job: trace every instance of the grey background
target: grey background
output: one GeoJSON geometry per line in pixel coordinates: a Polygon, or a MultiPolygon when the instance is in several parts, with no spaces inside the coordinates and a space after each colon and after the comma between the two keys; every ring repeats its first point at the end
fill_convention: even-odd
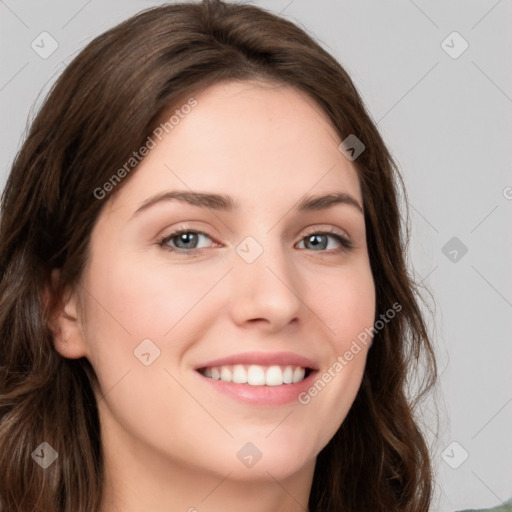
{"type": "MultiPolygon", "coordinates": [[[[290,18],[315,36],[342,64],[354,80],[398,164],[407,188],[411,218],[410,270],[432,293],[433,318],[429,321],[439,359],[441,378],[437,396],[423,406],[424,423],[437,468],[436,502],[432,510],[447,511],[494,506],[512,497],[512,381],[511,370],[512,298],[510,221],[512,216],[512,185],[510,144],[512,140],[512,93],[510,81],[512,62],[511,0],[461,1],[394,0],[390,1],[346,0],[267,0],[250,2],[290,18]],[[446,37],[456,30],[470,45],[458,58],[452,58],[444,49],[455,52],[462,48],[460,40],[446,37]],[[439,411],[439,429],[433,412],[437,407],[439,411]]],[[[142,9],[161,3],[138,0],[92,0],[42,1],[0,0],[0,60],[1,149],[0,188],[4,185],[13,157],[20,145],[29,115],[36,112],[51,84],[74,55],[95,36],[142,9]],[[42,46],[40,35],[45,30],[59,43],[56,51],[45,60],[30,47],[33,41],[42,46]]]]}

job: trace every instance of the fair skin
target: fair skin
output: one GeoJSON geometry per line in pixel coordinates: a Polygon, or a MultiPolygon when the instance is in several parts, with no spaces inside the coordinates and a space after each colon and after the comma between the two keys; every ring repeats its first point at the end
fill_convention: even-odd
{"type": "MultiPolygon", "coordinates": [[[[364,328],[374,325],[375,293],[366,244],[364,216],[357,206],[345,201],[325,209],[297,212],[295,206],[306,197],[338,192],[350,195],[362,209],[362,198],[355,166],[338,151],[340,139],[319,106],[311,99],[289,87],[234,82],[217,84],[193,95],[199,104],[154,147],[120,190],[105,204],[91,236],[91,252],[79,287],[67,299],[54,329],[56,349],[66,358],[88,357],[98,377],[97,396],[106,469],[105,491],[101,512],[175,511],[222,512],[306,512],[317,455],[337,431],[351,407],[361,383],[368,348],[362,350],[306,405],[295,399],[286,403],[250,402],[235,394],[221,392],[194,368],[202,363],[244,352],[290,352],[310,359],[319,375],[328,370],[364,328]],[[148,198],[172,190],[226,194],[239,204],[231,211],[198,207],[175,199],[159,202],[135,213],[148,198]],[[150,339],[161,355],[146,366],[133,353],[143,339],[150,339]],[[262,457],[249,467],[236,455],[248,441],[257,447],[262,457]],[[206,233],[193,242],[176,236],[161,246],[159,241],[184,224],[192,232],[206,233]],[[253,254],[261,247],[262,253],[249,264],[238,247],[253,254]],[[340,232],[353,244],[347,251],[334,235],[340,232]],[[197,249],[194,255],[183,254],[184,249],[197,249]],[[310,242],[316,233],[318,244],[310,242]]],[[[298,383],[263,387],[279,391],[298,383]]]]}

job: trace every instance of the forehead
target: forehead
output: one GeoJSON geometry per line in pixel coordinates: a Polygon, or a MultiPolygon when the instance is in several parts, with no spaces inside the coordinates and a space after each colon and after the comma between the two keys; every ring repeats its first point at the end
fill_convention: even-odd
{"type": "Polygon", "coordinates": [[[352,163],[344,157],[338,148],[340,140],[326,113],[314,100],[303,92],[287,85],[265,82],[243,81],[217,83],[193,94],[185,96],[163,114],[158,121],[160,137],[152,135],[155,145],[133,173],[128,184],[112,200],[133,203],[165,188],[230,193],[242,202],[264,198],[267,204],[295,200],[308,193],[327,192],[334,190],[348,192],[362,202],[357,171],[352,163]],[[184,108],[191,96],[196,102],[193,108],[184,108]]]}

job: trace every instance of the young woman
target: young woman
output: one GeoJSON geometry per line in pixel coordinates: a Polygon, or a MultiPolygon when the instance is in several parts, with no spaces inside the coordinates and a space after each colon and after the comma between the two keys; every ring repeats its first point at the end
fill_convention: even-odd
{"type": "Polygon", "coordinates": [[[400,175],[351,80],[340,64],[296,25],[253,6],[210,1],[161,6],[141,13],[93,40],[61,74],[38,114],[10,172],[1,205],[0,244],[0,492],[4,512],[50,511],[65,512],[199,511],[292,512],[428,511],[433,487],[431,463],[426,443],[415,418],[415,404],[435,383],[436,365],[415,289],[405,264],[406,237],[398,206],[400,175]],[[424,386],[408,397],[409,376],[421,370],[424,386]]]}

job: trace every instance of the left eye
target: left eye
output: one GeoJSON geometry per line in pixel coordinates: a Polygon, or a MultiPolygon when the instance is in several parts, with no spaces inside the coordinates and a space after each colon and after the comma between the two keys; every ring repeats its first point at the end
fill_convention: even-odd
{"type": "MultiPolygon", "coordinates": [[[[177,252],[181,254],[192,254],[198,252],[200,248],[196,246],[201,236],[212,240],[207,234],[189,229],[183,229],[176,231],[160,240],[159,245],[171,252],[177,252]],[[171,245],[172,242],[178,245],[171,245]]],[[[299,243],[299,245],[305,242],[311,246],[306,248],[319,248],[323,251],[327,250],[329,243],[329,238],[335,240],[340,247],[330,249],[331,253],[337,253],[346,251],[352,248],[352,244],[348,238],[340,233],[320,232],[313,232],[305,236],[299,243]]]]}
{"type": "Polygon", "coordinates": [[[315,232],[307,235],[303,238],[299,244],[305,241],[313,247],[319,247],[323,250],[327,250],[327,246],[329,245],[328,239],[330,238],[336,240],[338,244],[340,244],[342,248],[335,248],[334,252],[340,252],[345,251],[353,247],[348,238],[340,234],[336,233],[315,232]]]}

